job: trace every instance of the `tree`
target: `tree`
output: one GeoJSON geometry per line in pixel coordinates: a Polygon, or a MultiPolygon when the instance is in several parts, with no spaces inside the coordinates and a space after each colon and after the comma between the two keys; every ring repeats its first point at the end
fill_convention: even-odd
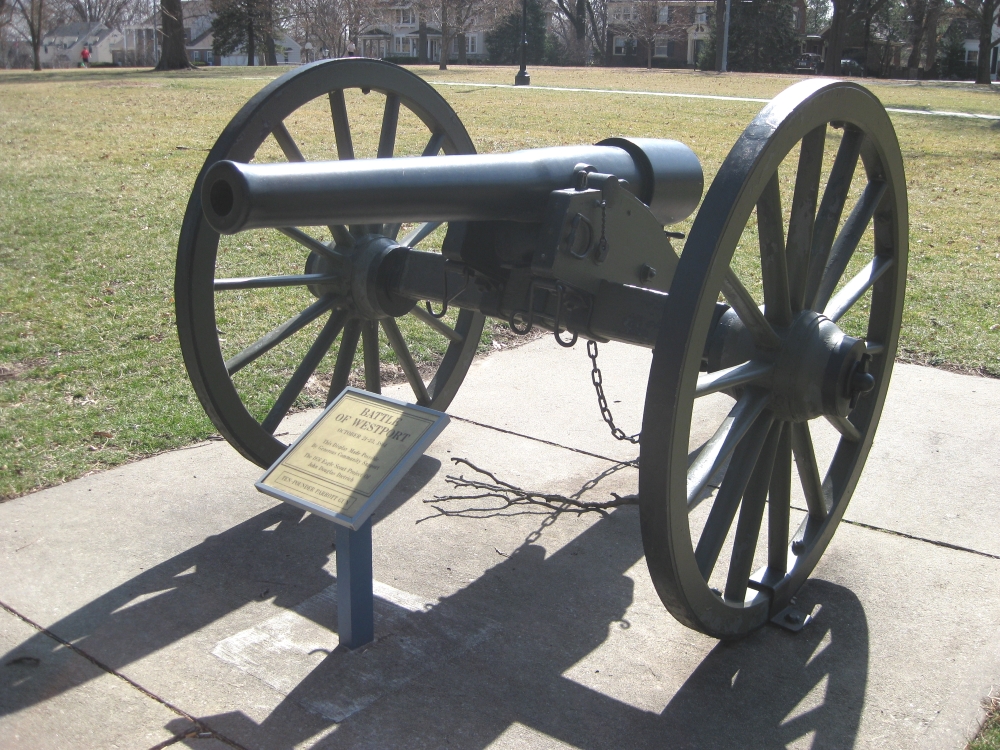
{"type": "Polygon", "coordinates": [[[68,0],[67,5],[82,22],[100,22],[111,28],[117,28],[130,19],[131,13],[132,0],[68,0]]]}
{"type": "Polygon", "coordinates": [[[830,0],[806,0],[806,34],[814,35],[819,34],[829,25],[831,10],[831,4],[830,0]]]}
{"type": "Polygon", "coordinates": [[[969,18],[975,20],[978,24],[978,34],[979,38],[976,83],[988,85],[991,83],[990,72],[990,60],[993,47],[1000,45],[1000,38],[995,43],[992,39],[992,30],[997,21],[1000,10],[1000,0],[955,0],[955,5],[964,11],[969,18]]]}
{"type": "Polygon", "coordinates": [[[180,0],[161,0],[160,7],[162,34],[161,55],[155,69],[161,71],[193,68],[186,54],[183,20],[183,12],[180,0]]]}
{"type": "Polygon", "coordinates": [[[50,10],[45,0],[13,0],[13,7],[23,22],[23,26],[27,31],[26,37],[32,47],[33,67],[34,71],[41,71],[40,52],[41,42],[44,32],[44,28],[49,20],[50,10]]]}
{"type": "Polygon", "coordinates": [[[245,51],[247,55],[247,65],[252,66],[256,64],[258,46],[264,50],[263,60],[266,65],[276,65],[276,56],[274,34],[276,29],[274,8],[271,0],[212,0],[212,10],[216,15],[212,22],[213,42],[213,53],[222,56],[231,55],[239,51],[245,51]]]}
{"type": "MultiPolygon", "coordinates": [[[[732,2],[729,29],[728,70],[744,72],[788,72],[794,64],[798,38],[793,25],[793,16],[791,6],[782,0],[751,0],[732,2]]],[[[701,65],[717,60],[722,31],[719,24],[712,22],[710,26],[710,34],[708,43],[702,52],[701,65]]]]}
{"type": "MultiPolygon", "coordinates": [[[[502,64],[517,64],[520,60],[522,12],[516,11],[502,16],[498,23],[486,33],[486,42],[490,62],[502,64]]],[[[539,0],[527,0],[527,37],[528,43],[526,53],[527,63],[533,65],[540,64],[546,60],[546,19],[539,0]]]]}
{"type": "Polygon", "coordinates": [[[574,64],[585,64],[588,54],[588,20],[590,26],[596,28],[598,23],[594,15],[594,10],[590,0],[556,0],[556,4],[562,18],[569,27],[569,32],[566,36],[566,40],[570,59],[574,64]]]}
{"type": "Polygon", "coordinates": [[[824,75],[840,75],[841,69],[840,63],[845,40],[851,28],[856,24],[866,19],[870,19],[882,9],[888,0],[832,0],[832,10],[827,45],[827,51],[824,66],[824,75]]]}
{"type": "MultiPolygon", "coordinates": [[[[657,36],[661,29],[660,18],[660,9],[658,0],[639,0],[633,3],[629,21],[625,26],[630,36],[643,43],[646,50],[646,69],[652,69],[652,59],[655,48],[657,36]]],[[[668,8],[664,4],[664,9],[668,8]]]]}

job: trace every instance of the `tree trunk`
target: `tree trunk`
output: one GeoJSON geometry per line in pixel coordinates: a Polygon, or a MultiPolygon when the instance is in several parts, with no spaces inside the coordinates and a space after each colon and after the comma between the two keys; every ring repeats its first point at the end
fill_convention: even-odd
{"type": "Polygon", "coordinates": [[[162,71],[166,70],[189,69],[193,67],[186,54],[183,21],[183,13],[180,0],[161,0],[160,8],[161,12],[162,42],[160,59],[157,64],[156,69],[162,71]]]}
{"type": "Polygon", "coordinates": [[[937,42],[938,38],[937,29],[938,22],[941,10],[941,2],[934,2],[929,9],[925,19],[925,61],[923,69],[925,73],[933,70],[936,63],[937,55],[937,42]]]}
{"type": "Polygon", "coordinates": [[[982,11],[980,20],[979,51],[977,66],[976,84],[991,85],[990,70],[990,62],[992,47],[992,33],[993,23],[996,13],[998,0],[982,0],[982,11]]]}
{"type": "Polygon", "coordinates": [[[716,0],[715,7],[715,16],[714,20],[716,33],[715,70],[719,72],[723,71],[723,53],[725,29],[726,0],[716,0]]]}
{"type": "Polygon", "coordinates": [[[40,51],[41,43],[40,36],[37,36],[32,39],[33,63],[33,71],[42,71],[40,59],[40,51]]]}
{"type": "Polygon", "coordinates": [[[646,39],[647,55],[647,63],[646,68],[651,70],[652,66],[653,48],[655,44],[655,39],[646,39]]]}
{"type": "Polygon", "coordinates": [[[447,16],[447,0],[442,0],[441,7],[441,46],[439,54],[439,70],[447,70],[447,66],[450,49],[450,31],[447,16]]]}
{"type": "Polygon", "coordinates": [[[248,66],[255,66],[256,47],[255,32],[254,24],[252,20],[249,20],[247,26],[247,50],[248,66]]]}
{"type": "Polygon", "coordinates": [[[840,75],[840,59],[843,46],[843,35],[846,30],[846,14],[845,0],[834,0],[828,39],[828,45],[826,57],[824,64],[824,74],[833,76],[840,75]]]}
{"type": "Polygon", "coordinates": [[[464,32],[457,34],[458,58],[458,65],[468,65],[467,54],[467,39],[466,34],[464,32]]]}
{"type": "Polygon", "coordinates": [[[272,5],[270,0],[265,2],[265,16],[264,20],[266,25],[265,50],[265,65],[277,66],[272,9],[272,5]]]}
{"type": "Polygon", "coordinates": [[[428,63],[427,36],[427,31],[426,22],[420,19],[418,31],[418,64],[425,65],[428,63]]]}
{"type": "Polygon", "coordinates": [[[910,41],[912,46],[910,55],[907,64],[907,69],[917,69],[920,65],[920,56],[923,38],[926,28],[926,5],[922,3],[913,4],[910,9],[913,22],[910,41]]]}

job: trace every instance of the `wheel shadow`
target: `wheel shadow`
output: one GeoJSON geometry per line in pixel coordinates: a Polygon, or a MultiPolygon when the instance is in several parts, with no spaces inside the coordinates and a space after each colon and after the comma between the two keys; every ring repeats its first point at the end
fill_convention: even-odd
{"type": "MultiPolygon", "coordinates": [[[[377,672],[352,675],[341,654],[331,654],[259,723],[239,711],[205,718],[205,724],[249,748],[277,749],[311,745],[318,748],[483,748],[492,746],[545,744],[541,736],[578,748],[689,748],[778,747],[848,748],[855,745],[867,684],[868,633],[864,609],[850,590],[821,580],[808,581],[798,596],[803,608],[821,607],[815,620],[798,635],[770,626],[737,643],[717,643],[691,672],[681,665],[666,685],[682,683],[661,711],[638,708],[647,699],[653,678],[638,675],[634,701],[608,695],[567,676],[620,629],[626,629],[635,586],[626,572],[642,558],[637,508],[619,508],[552,555],[539,544],[527,544],[465,588],[426,612],[412,614],[424,632],[456,626],[464,612],[492,619],[498,626],[492,636],[465,652],[440,659],[404,685],[388,688],[380,699],[335,725],[316,708],[340,695],[344,682],[367,685],[380,678],[377,672]]],[[[684,633],[675,639],[640,639],[642,647],[672,648],[680,658],[705,645],[703,637],[684,633]]],[[[629,661],[628,646],[620,646],[613,660],[629,661]]],[[[184,723],[179,720],[169,727],[178,731],[184,723]]]]}

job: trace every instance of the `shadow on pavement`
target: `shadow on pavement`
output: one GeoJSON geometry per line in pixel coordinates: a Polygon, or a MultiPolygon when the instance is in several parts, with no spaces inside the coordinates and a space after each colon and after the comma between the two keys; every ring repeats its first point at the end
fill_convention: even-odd
{"type": "MultiPolygon", "coordinates": [[[[424,631],[447,626],[464,612],[493,619],[500,626],[493,636],[469,650],[434,664],[400,690],[388,691],[380,700],[348,718],[314,746],[321,748],[485,748],[519,725],[578,748],[683,748],[784,747],[797,739],[815,748],[849,748],[855,743],[867,682],[868,636],[865,614],[857,598],[848,590],[821,580],[809,581],[798,596],[803,607],[822,606],[815,621],[797,635],[770,626],[737,643],[716,645],[658,714],[586,686],[564,675],[605,642],[615,629],[629,629],[626,612],[633,600],[633,582],[624,573],[642,558],[637,508],[622,508],[601,520],[556,553],[547,556],[540,544],[527,544],[473,583],[426,612],[413,614],[424,631]]],[[[358,682],[341,654],[331,654],[259,724],[240,712],[205,718],[206,724],[250,748],[292,748],[333,728],[315,707],[337,694],[343,679],[358,682]]],[[[656,678],[648,672],[636,678],[637,703],[647,697],[656,678]]],[[[647,641],[643,645],[685,651],[685,643],[647,641]]],[[[537,743],[538,736],[521,741],[527,747],[537,743]]]]}
{"type": "MultiPolygon", "coordinates": [[[[550,555],[536,534],[502,562],[463,589],[425,611],[400,612],[411,631],[455,633],[466,623],[492,623],[486,638],[453,652],[443,652],[402,683],[389,684],[376,700],[337,725],[322,710],[347,676],[364,685],[364,654],[333,652],[288,692],[271,713],[258,722],[240,711],[201,718],[207,726],[248,748],[276,750],[315,740],[319,748],[484,748],[495,742],[536,745],[539,733],[578,748],[680,748],[783,747],[795,741],[817,748],[847,748],[855,743],[865,695],[869,654],[866,615],[852,591],[821,580],[808,581],[798,596],[803,608],[822,605],[817,619],[798,635],[768,627],[735,644],[717,644],[701,659],[706,643],[697,635],[663,638],[657,633],[626,634],[635,586],[627,571],[642,560],[637,507],[621,507],[550,555]],[[589,681],[579,667],[603,645],[596,658],[619,676],[611,682],[589,681]],[[669,674],[661,677],[648,666],[651,662],[669,674]]],[[[324,569],[332,552],[333,528],[325,521],[281,504],[145,572],[50,626],[50,630],[108,667],[119,670],[194,633],[251,602],[273,597],[279,608],[292,609],[336,580],[324,569]]],[[[23,655],[59,665],[59,647],[41,633],[0,658],[0,716],[31,707],[86,680],[69,673],[24,669],[23,655]]],[[[376,523],[418,492],[441,468],[438,461],[424,456],[377,513],[376,523]]],[[[179,718],[166,727],[179,735],[190,729],[190,722],[179,718]]],[[[369,653],[376,656],[384,645],[379,641],[369,653]]],[[[379,638],[407,636],[377,632],[379,638]]],[[[199,740],[182,740],[197,749],[199,740]]]]}
{"type": "MultiPolygon", "coordinates": [[[[282,503],[140,574],[51,625],[47,630],[72,644],[109,669],[118,670],[173,644],[250,603],[273,598],[277,607],[290,608],[336,581],[324,568],[334,553],[335,530],[330,522],[282,503]]],[[[23,656],[45,665],[64,662],[62,646],[41,632],[0,658],[0,717],[22,710],[85,682],[61,671],[54,678],[51,670],[25,670],[23,656]]],[[[425,485],[441,469],[439,460],[424,455],[376,512],[375,523],[393,512],[425,485]]]]}

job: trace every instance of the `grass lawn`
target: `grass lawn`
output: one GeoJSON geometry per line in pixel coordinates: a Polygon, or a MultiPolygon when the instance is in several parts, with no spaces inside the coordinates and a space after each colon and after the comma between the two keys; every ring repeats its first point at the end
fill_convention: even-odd
{"type": "MultiPolygon", "coordinates": [[[[119,70],[0,72],[0,118],[6,124],[0,143],[0,435],[0,500],[135,458],[202,439],[214,432],[191,388],[181,360],[174,325],[172,290],[177,237],[188,195],[206,152],[235,111],[277,73],[271,69],[228,68],[169,74],[119,70]]],[[[904,359],[1000,377],[1000,220],[994,207],[1000,191],[998,125],[991,121],[892,114],[906,163],[911,218],[911,260],[900,356],[904,359]]],[[[481,152],[591,142],[613,135],[668,137],[685,142],[700,156],[708,182],[761,103],[540,90],[543,86],[707,94],[767,99],[798,79],[780,76],[723,75],[668,71],[533,68],[531,90],[447,85],[438,89],[459,114],[481,152]]],[[[869,83],[886,106],[1000,114],[1000,92],[967,84],[869,83]]],[[[417,69],[431,82],[512,83],[512,68],[417,69]]],[[[249,234],[230,247],[264,254],[282,251],[249,234]]],[[[433,345],[421,352],[433,358],[433,345]]]]}

